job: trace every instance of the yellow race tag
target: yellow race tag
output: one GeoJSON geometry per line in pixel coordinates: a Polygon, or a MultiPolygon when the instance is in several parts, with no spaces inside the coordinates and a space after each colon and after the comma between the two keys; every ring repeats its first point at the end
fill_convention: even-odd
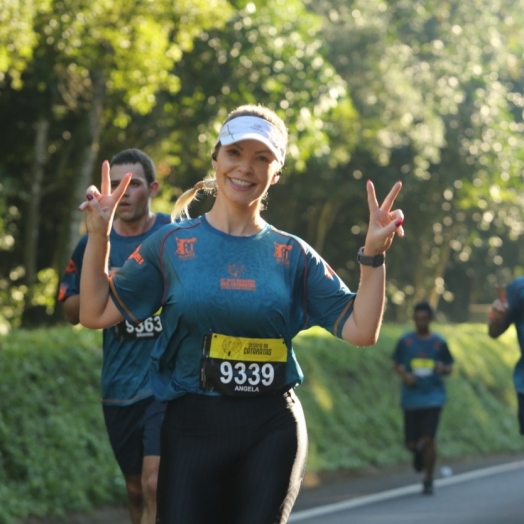
{"type": "Polygon", "coordinates": [[[271,339],[251,338],[235,337],[217,334],[212,334],[209,349],[209,357],[217,359],[256,362],[286,362],[288,357],[288,350],[283,339],[271,339]]]}
{"type": "Polygon", "coordinates": [[[431,359],[425,359],[417,358],[411,360],[411,368],[415,370],[416,369],[433,369],[435,366],[435,361],[431,359]]]}

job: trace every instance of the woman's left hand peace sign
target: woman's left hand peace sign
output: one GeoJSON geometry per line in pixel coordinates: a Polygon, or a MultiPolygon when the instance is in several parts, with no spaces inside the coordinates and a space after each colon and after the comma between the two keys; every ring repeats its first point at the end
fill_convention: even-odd
{"type": "Polygon", "coordinates": [[[380,206],[377,200],[373,183],[369,179],[366,185],[370,215],[368,229],[365,242],[364,250],[364,254],[368,256],[372,256],[385,253],[390,247],[396,232],[400,237],[404,237],[404,230],[402,226],[404,218],[403,212],[398,209],[392,211],[393,204],[401,189],[402,183],[399,181],[394,185],[380,206]]]}
{"type": "Polygon", "coordinates": [[[93,185],[86,190],[86,200],[79,207],[80,211],[87,211],[86,216],[86,224],[88,233],[103,236],[109,236],[112,224],[114,213],[118,203],[124,194],[132,177],[131,173],[127,173],[122,179],[117,187],[111,192],[110,166],[108,161],[104,161],[102,165],[101,176],[101,192],[93,185]]]}

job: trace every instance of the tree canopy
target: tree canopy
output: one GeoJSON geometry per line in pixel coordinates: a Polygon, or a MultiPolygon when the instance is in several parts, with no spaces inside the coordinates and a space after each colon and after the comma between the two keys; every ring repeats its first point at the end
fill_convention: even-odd
{"type": "MultiPolygon", "coordinates": [[[[524,19],[524,0],[450,0],[276,0],[272,1],[184,0],[146,0],[136,3],[110,0],[94,3],[81,0],[6,0],[0,7],[0,112],[3,124],[0,145],[0,328],[61,320],[55,301],[58,280],[83,227],[76,208],[87,185],[98,180],[100,162],[126,147],[141,147],[155,159],[162,187],[155,209],[168,212],[179,193],[207,174],[210,154],[219,123],[230,110],[243,103],[261,103],[278,111],[290,129],[290,146],[283,178],[271,191],[265,218],[276,226],[298,235],[314,246],[353,289],[358,285],[357,251],[364,241],[368,216],[364,180],[373,179],[381,199],[397,179],[404,182],[398,205],[404,209],[406,238],[396,241],[388,257],[388,317],[402,319],[415,300],[426,298],[444,315],[453,320],[467,320],[469,304],[491,302],[495,287],[520,272],[521,238],[524,228],[521,187],[524,170],[524,96],[522,23],[524,19]]],[[[210,206],[205,198],[190,211],[195,215],[210,206]]]]}

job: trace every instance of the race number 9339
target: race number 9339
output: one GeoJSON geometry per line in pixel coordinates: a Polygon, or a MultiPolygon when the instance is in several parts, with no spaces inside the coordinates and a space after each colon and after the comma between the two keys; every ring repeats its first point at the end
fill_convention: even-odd
{"type": "Polygon", "coordinates": [[[201,363],[200,377],[201,387],[206,391],[216,391],[228,395],[253,395],[281,390],[285,385],[285,375],[288,356],[288,350],[283,339],[266,339],[234,337],[212,333],[204,336],[203,351],[201,363]]]}

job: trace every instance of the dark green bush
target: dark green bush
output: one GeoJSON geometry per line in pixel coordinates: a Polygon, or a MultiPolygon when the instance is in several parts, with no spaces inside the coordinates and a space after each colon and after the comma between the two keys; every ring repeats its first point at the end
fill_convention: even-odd
{"type": "Polygon", "coordinates": [[[66,510],[87,511],[94,506],[122,501],[123,483],[106,437],[100,402],[99,385],[102,356],[100,351],[101,333],[64,327],[59,329],[26,331],[18,330],[0,339],[0,522],[9,523],[15,517],[53,515],[60,515],[66,510]]]}

